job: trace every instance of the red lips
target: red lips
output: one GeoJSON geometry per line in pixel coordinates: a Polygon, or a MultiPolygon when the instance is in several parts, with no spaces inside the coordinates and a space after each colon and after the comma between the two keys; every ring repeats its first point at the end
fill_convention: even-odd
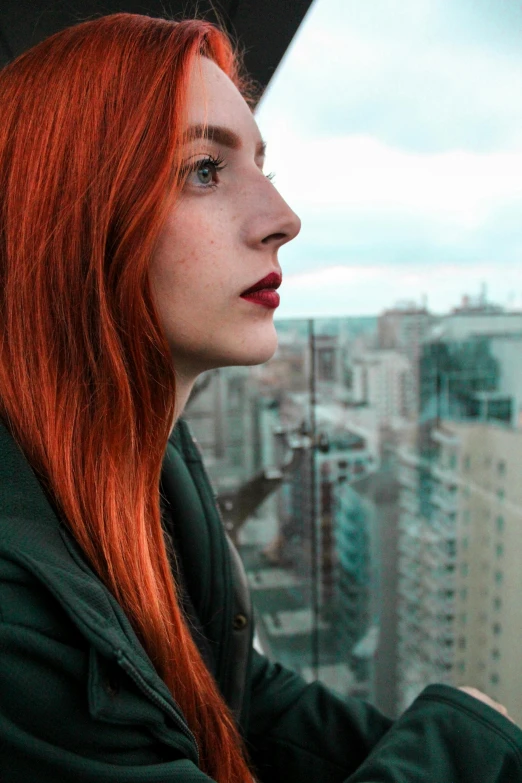
{"type": "Polygon", "coordinates": [[[282,279],[281,275],[275,272],[272,272],[264,278],[259,281],[254,285],[250,288],[244,291],[240,296],[245,296],[258,291],[262,289],[276,289],[280,287],[282,279]]]}
{"type": "Polygon", "coordinates": [[[263,306],[269,309],[274,309],[278,307],[280,302],[279,294],[275,290],[281,285],[282,277],[279,273],[273,272],[259,281],[253,286],[242,293],[240,297],[252,303],[263,306]]]}

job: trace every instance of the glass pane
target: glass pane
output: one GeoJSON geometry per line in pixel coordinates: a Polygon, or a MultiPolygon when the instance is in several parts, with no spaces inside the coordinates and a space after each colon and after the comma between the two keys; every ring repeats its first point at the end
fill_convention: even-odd
{"type": "Polygon", "coordinates": [[[256,607],[258,644],[270,656],[312,680],[318,677],[339,693],[363,695],[392,717],[403,711],[429,682],[474,685],[505,705],[516,722],[522,723],[522,679],[517,675],[522,634],[522,484],[518,478],[522,452],[522,288],[520,284],[522,129],[522,11],[518,4],[443,0],[435,4],[404,0],[399,15],[393,0],[316,0],[258,109],[258,122],[268,144],[267,171],[276,170],[276,187],[304,221],[300,236],[279,252],[285,277],[278,317],[279,349],[263,367],[225,369],[204,375],[186,411],[216,489],[225,523],[245,562],[256,607]]]}

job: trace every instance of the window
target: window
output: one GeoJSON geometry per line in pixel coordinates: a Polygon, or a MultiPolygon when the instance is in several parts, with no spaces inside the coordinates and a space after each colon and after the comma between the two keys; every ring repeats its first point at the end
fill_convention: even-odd
{"type": "Polygon", "coordinates": [[[497,490],[497,497],[500,502],[504,501],[505,494],[504,489],[501,488],[497,490]]]}
{"type": "Polygon", "coordinates": [[[496,685],[498,684],[500,679],[498,673],[492,673],[490,677],[490,680],[491,684],[496,685]]]}
{"type": "MultiPolygon", "coordinates": [[[[436,682],[439,670],[432,646],[438,634],[453,639],[454,658],[442,645],[438,650],[469,678],[485,665],[476,687],[488,687],[491,672],[499,674],[502,687],[522,705],[522,678],[515,679],[522,632],[506,614],[508,596],[518,565],[506,539],[521,510],[516,476],[522,447],[522,421],[513,402],[510,422],[502,418],[497,402],[521,371],[522,287],[510,306],[508,286],[517,274],[520,252],[509,273],[502,261],[480,266],[480,277],[464,264],[451,275],[430,275],[427,301],[422,300],[426,263],[434,252],[432,243],[447,232],[423,231],[433,212],[439,222],[455,219],[453,204],[466,203],[459,190],[442,197],[442,211],[431,208],[437,198],[424,178],[416,193],[408,176],[380,191],[377,170],[367,163],[397,149],[408,173],[410,151],[399,137],[405,116],[420,174],[431,169],[435,159],[451,178],[460,164],[457,156],[446,172],[443,153],[469,146],[475,165],[499,166],[494,176],[505,177],[501,154],[481,155],[481,131],[491,152],[502,152],[502,132],[490,134],[491,117],[469,110],[472,130],[466,129],[467,102],[491,86],[462,84],[457,96],[459,73],[449,67],[436,78],[451,80],[436,90],[442,111],[432,118],[422,102],[429,99],[428,72],[416,72],[414,53],[408,48],[404,80],[416,76],[416,99],[390,113],[385,84],[377,88],[381,59],[371,68],[370,113],[374,125],[364,128],[364,110],[353,113],[352,92],[337,86],[319,98],[337,101],[344,117],[357,116],[360,142],[348,122],[336,129],[346,142],[350,164],[349,202],[364,185],[364,207],[373,192],[395,204],[411,196],[415,215],[429,202],[416,227],[414,216],[415,258],[395,249],[386,228],[377,226],[381,207],[359,222],[359,208],[343,205],[338,167],[318,167],[334,176],[327,190],[325,181],[287,191],[289,206],[306,216],[299,242],[314,236],[314,247],[304,248],[302,266],[292,242],[285,270],[291,275],[312,272],[313,289],[284,290],[276,324],[278,351],[264,365],[220,369],[200,394],[187,404],[185,418],[208,413],[207,464],[219,492],[247,508],[260,508],[236,528],[239,549],[252,585],[272,587],[252,590],[261,632],[274,659],[327,677],[325,666],[346,668],[347,680],[369,690],[374,669],[383,682],[382,659],[353,661],[354,640],[363,639],[379,614],[383,629],[390,626],[390,605],[398,615],[396,641],[397,675],[387,677],[398,714],[407,708],[408,678],[436,682]],[[312,452],[310,444],[325,427],[331,428],[331,442],[343,433],[347,443],[334,451],[339,473],[331,475],[332,510],[322,514],[321,452],[312,452]],[[373,257],[377,286],[351,271],[355,236],[357,246],[373,257]],[[323,277],[331,289],[322,320],[306,309],[322,305],[322,260],[315,247],[328,247],[328,262],[341,271],[323,277]],[[298,202],[327,192],[336,196],[322,211],[323,225],[311,225],[312,209],[298,202]],[[254,481],[268,468],[279,468],[283,476],[260,505],[266,482],[254,481]],[[278,634],[262,619],[277,614],[284,606],[278,634]],[[252,504],[237,494],[252,485],[252,504]],[[356,476],[351,468],[361,458],[365,470],[356,476]],[[319,644],[302,636],[307,623],[319,644]],[[376,593],[372,575],[379,574],[381,597],[376,593]],[[311,596],[318,596],[319,612],[311,611],[311,596]],[[492,632],[495,622],[506,627],[506,634],[492,632]],[[389,264],[388,251],[406,263],[389,264]],[[396,578],[395,534],[400,558],[396,578]],[[335,222],[341,213],[344,230],[338,231],[335,222]],[[427,124],[432,146],[422,137],[427,124]],[[301,307],[302,319],[288,316],[301,307]],[[215,444],[222,444],[223,459],[216,453],[215,444]],[[316,626],[325,617],[330,629],[316,626]],[[486,281],[482,294],[476,280],[486,281]],[[422,248],[424,233],[431,241],[422,248]]],[[[495,24],[470,47],[473,31],[485,28],[479,3],[442,3],[436,19],[458,7],[458,25],[448,25],[452,54],[459,47],[458,26],[464,36],[462,55],[472,68],[484,38],[493,44],[481,62],[490,69],[495,101],[505,101],[504,113],[495,113],[495,129],[505,115],[507,136],[513,139],[512,101],[520,92],[522,45],[506,49],[494,31],[505,27],[507,8],[518,8],[512,28],[522,44],[522,3],[484,3],[495,24]],[[497,75],[498,52],[506,52],[505,67],[497,75]]],[[[320,15],[329,0],[315,0],[313,24],[303,26],[260,110],[269,153],[287,105],[278,98],[272,129],[268,114],[272,98],[283,85],[286,67],[301,46],[302,62],[292,72],[290,91],[300,96],[293,80],[303,75],[320,15]]],[[[356,42],[358,17],[367,13],[362,39],[365,49],[378,45],[371,3],[337,3],[340,13],[329,16],[326,29],[343,41],[345,24],[356,42]]],[[[314,107],[313,80],[297,123],[312,137],[317,130],[328,146],[334,106],[314,107]]],[[[334,61],[330,81],[322,73],[321,85],[339,78],[360,86],[367,73],[351,62],[344,68],[334,61]]],[[[408,39],[447,57],[438,26],[436,37],[416,26],[408,39]]],[[[464,174],[462,194],[471,186],[485,189],[476,199],[488,199],[488,215],[495,216],[495,194],[488,192],[486,177],[464,174]]],[[[489,246],[477,247],[490,228],[489,218],[472,233],[476,255],[486,255],[489,246]]],[[[498,257],[516,257],[515,239],[500,226],[499,235],[512,243],[498,257]]],[[[396,42],[393,30],[390,72],[397,73],[401,51],[396,42]]],[[[284,180],[299,182],[288,157],[284,180]]],[[[400,215],[401,233],[407,237],[411,214],[400,215]]],[[[399,27],[407,27],[418,15],[405,11],[399,27]]],[[[520,213],[518,199],[504,205],[512,216],[520,213]]],[[[393,15],[397,2],[382,0],[393,15]]],[[[443,255],[456,251],[444,240],[443,255]]],[[[522,135],[513,144],[522,156],[522,135]]],[[[456,232],[458,250],[466,232],[456,232]]],[[[412,10],[416,0],[403,0],[412,10]]]]}
{"type": "Polygon", "coordinates": [[[497,622],[493,624],[493,633],[498,636],[499,635],[501,634],[502,629],[501,624],[497,622]]]}

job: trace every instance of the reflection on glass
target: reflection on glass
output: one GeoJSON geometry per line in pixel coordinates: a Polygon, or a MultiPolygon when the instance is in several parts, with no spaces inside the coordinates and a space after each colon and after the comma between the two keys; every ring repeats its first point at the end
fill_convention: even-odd
{"type": "Polygon", "coordinates": [[[505,704],[515,720],[522,721],[522,682],[515,676],[522,624],[521,516],[522,498],[518,471],[522,444],[522,315],[481,304],[436,317],[424,308],[398,307],[373,317],[278,322],[279,347],[273,359],[261,367],[229,368],[202,375],[184,414],[202,450],[228,532],[236,542],[247,569],[256,609],[257,643],[272,658],[299,671],[308,681],[318,677],[341,694],[355,694],[371,700],[391,716],[403,710],[429,681],[473,685],[505,704]]]}

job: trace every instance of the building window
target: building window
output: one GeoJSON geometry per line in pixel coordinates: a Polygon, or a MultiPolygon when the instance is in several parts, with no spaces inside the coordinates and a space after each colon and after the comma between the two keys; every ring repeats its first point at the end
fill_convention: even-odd
{"type": "Polygon", "coordinates": [[[462,539],[462,549],[464,550],[468,550],[469,540],[467,536],[462,539]]]}
{"type": "Polygon", "coordinates": [[[500,658],[500,652],[498,648],[494,648],[491,653],[491,657],[495,660],[499,660],[500,658]]]}
{"type": "Polygon", "coordinates": [[[470,521],[470,513],[469,509],[465,509],[463,512],[463,520],[464,524],[468,524],[470,521]]]}
{"type": "Polygon", "coordinates": [[[458,642],[459,649],[465,649],[466,647],[466,637],[462,636],[460,636],[458,642]]]}
{"type": "Polygon", "coordinates": [[[499,623],[494,623],[493,626],[493,633],[498,636],[499,635],[501,634],[501,629],[502,631],[501,624],[499,623]]]}
{"type": "Polygon", "coordinates": [[[500,597],[495,597],[493,603],[494,609],[498,611],[499,610],[500,610],[502,605],[502,601],[500,597]]]}
{"type": "Polygon", "coordinates": [[[503,573],[500,571],[496,571],[495,574],[495,581],[499,584],[501,584],[503,580],[503,573]]]}
{"type": "Polygon", "coordinates": [[[460,621],[462,625],[465,625],[467,622],[467,614],[466,612],[462,612],[460,615],[460,621]]]}
{"type": "Polygon", "coordinates": [[[504,500],[505,494],[504,490],[502,488],[497,490],[497,496],[498,500],[502,502],[504,500]]]}
{"type": "Polygon", "coordinates": [[[499,677],[498,673],[492,673],[490,677],[490,679],[491,683],[496,685],[497,684],[499,683],[499,677]]]}
{"type": "Polygon", "coordinates": [[[468,563],[464,562],[462,563],[461,564],[461,575],[465,577],[468,575],[469,571],[468,563]]]}
{"type": "Polygon", "coordinates": [[[505,461],[501,460],[498,461],[497,468],[498,473],[500,476],[504,476],[506,471],[506,466],[505,461]]]}
{"type": "Polygon", "coordinates": [[[501,533],[504,529],[504,520],[503,516],[498,516],[496,519],[496,523],[497,531],[501,533]]]}
{"type": "Polygon", "coordinates": [[[462,588],[460,591],[460,596],[462,600],[466,600],[467,598],[467,588],[462,588]]]}
{"type": "Polygon", "coordinates": [[[465,455],[463,462],[463,468],[466,472],[470,470],[471,463],[471,459],[470,455],[465,455]]]}
{"type": "Polygon", "coordinates": [[[497,557],[501,557],[503,555],[504,549],[503,544],[497,544],[496,549],[496,553],[497,557]]]}

